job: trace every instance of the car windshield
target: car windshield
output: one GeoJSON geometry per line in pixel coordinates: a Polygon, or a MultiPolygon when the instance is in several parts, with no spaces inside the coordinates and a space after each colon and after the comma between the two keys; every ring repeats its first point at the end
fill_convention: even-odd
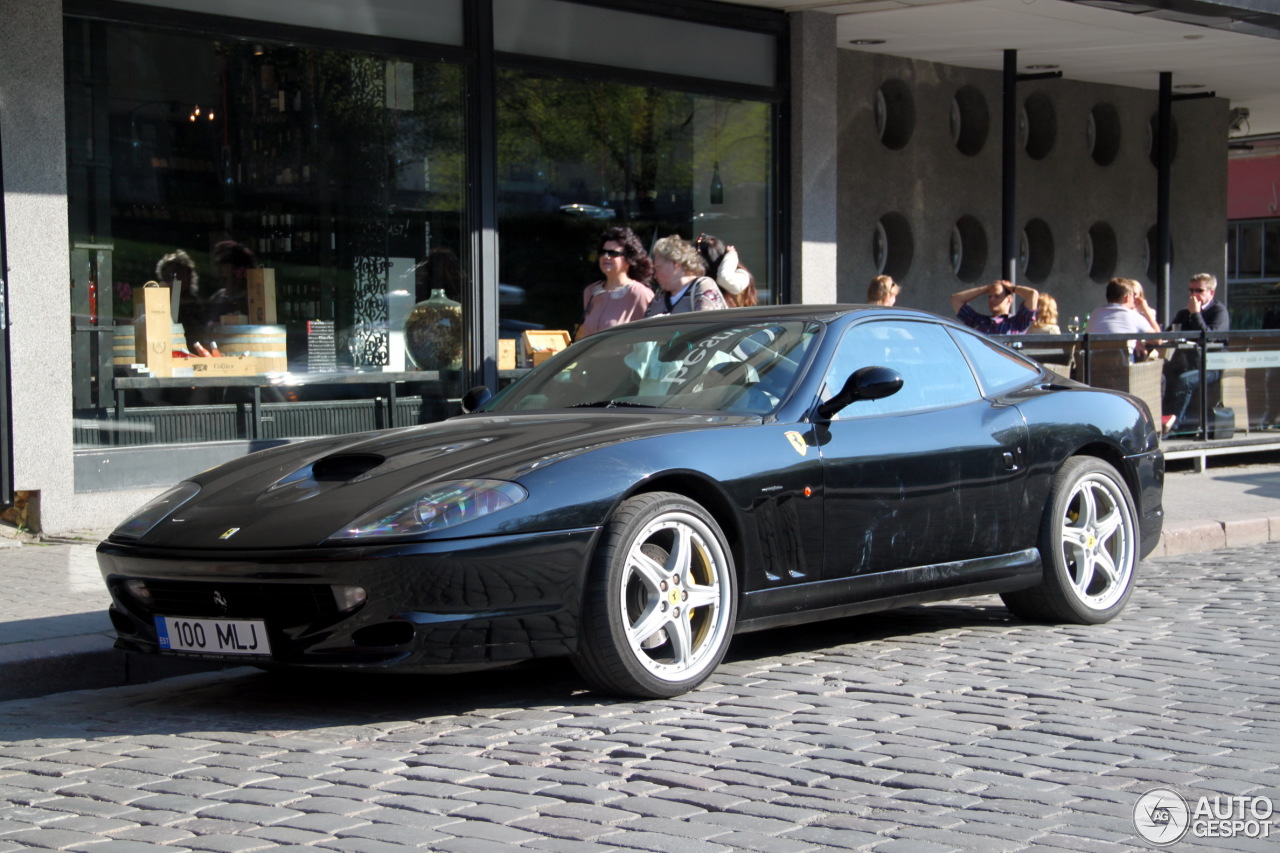
{"type": "Polygon", "coordinates": [[[772,412],[788,395],[799,374],[804,359],[821,326],[805,321],[750,321],[737,324],[719,321],[673,325],[642,324],[620,327],[590,336],[566,350],[496,396],[484,408],[487,412],[585,407],[705,410],[763,415],[772,412]]]}

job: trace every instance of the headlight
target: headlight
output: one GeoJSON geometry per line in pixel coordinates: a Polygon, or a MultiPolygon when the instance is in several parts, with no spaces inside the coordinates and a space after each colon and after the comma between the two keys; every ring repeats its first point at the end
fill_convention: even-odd
{"type": "Polygon", "coordinates": [[[136,539],[142,537],[161,521],[192,499],[200,490],[200,486],[193,482],[184,482],[160,495],[118,526],[112,533],[113,537],[136,539]]]}
{"type": "Polygon", "coordinates": [[[395,538],[434,532],[499,511],[523,501],[527,496],[526,490],[515,483],[493,480],[464,480],[432,485],[417,493],[402,494],[362,516],[329,538],[337,541],[376,538],[395,538]]]}

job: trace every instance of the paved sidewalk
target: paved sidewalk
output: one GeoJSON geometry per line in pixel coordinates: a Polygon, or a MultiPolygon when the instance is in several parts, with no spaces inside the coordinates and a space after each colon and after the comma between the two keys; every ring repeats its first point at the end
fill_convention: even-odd
{"type": "MultiPolygon", "coordinates": [[[[66,543],[22,544],[0,536],[0,580],[5,592],[0,597],[0,701],[67,690],[121,685],[208,669],[187,661],[118,653],[112,648],[113,634],[106,611],[110,601],[97,569],[94,548],[107,531],[85,531],[66,543]]],[[[1166,512],[1165,534],[1152,556],[1169,556],[1280,541],[1280,463],[1213,467],[1203,473],[1173,471],[1167,477],[1164,501],[1166,512]]]]}

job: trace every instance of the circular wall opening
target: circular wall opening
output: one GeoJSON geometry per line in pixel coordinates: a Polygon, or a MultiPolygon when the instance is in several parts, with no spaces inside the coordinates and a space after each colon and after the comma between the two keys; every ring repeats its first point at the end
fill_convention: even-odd
{"type": "Polygon", "coordinates": [[[877,273],[891,276],[896,279],[905,278],[913,260],[914,250],[914,240],[909,223],[901,213],[889,212],[880,218],[874,230],[872,251],[877,273]]]}
{"type": "MultiPolygon", "coordinates": [[[[1155,142],[1157,138],[1158,128],[1158,113],[1151,115],[1148,126],[1148,147],[1149,159],[1153,166],[1158,166],[1158,160],[1155,142]]],[[[1169,160],[1171,164],[1176,158],[1178,146],[1178,132],[1177,121],[1171,118],[1169,139],[1170,153],[1169,160]]]]}
{"type": "Polygon", "coordinates": [[[1119,113],[1112,104],[1103,102],[1094,106],[1089,114],[1087,130],[1089,151],[1094,161],[1100,165],[1106,166],[1114,162],[1119,152],[1121,135],[1121,127],[1119,113]]]}
{"type": "MultiPolygon", "coordinates": [[[[1156,225],[1152,225],[1148,230],[1145,238],[1143,252],[1143,264],[1148,280],[1154,282],[1159,280],[1158,247],[1158,230],[1156,225]]],[[[1176,253],[1174,244],[1171,236],[1170,241],[1169,259],[1171,266],[1174,261],[1176,253]]]]}
{"type": "Polygon", "coordinates": [[[892,79],[885,82],[877,91],[875,105],[875,113],[876,127],[879,138],[886,147],[896,150],[906,147],[913,133],[916,117],[914,101],[911,91],[907,84],[899,79],[892,79]]]}
{"type": "Polygon", "coordinates": [[[1118,257],[1118,247],[1115,232],[1107,223],[1099,221],[1093,224],[1089,229],[1085,238],[1085,259],[1090,278],[1097,283],[1105,283],[1114,275],[1118,257]]]}
{"type": "Polygon", "coordinates": [[[1027,222],[1020,236],[1019,249],[1019,264],[1025,278],[1032,283],[1042,283],[1047,279],[1052,269],[1055,249],[1052,233],[1047,223],[1040,219],[1034,218],[1027,222]]]}
{"type": "Polygon", "coordinates": [[[967,85],[958,89],[952,100],[950,120],[950,128],[953,142],[961,153],[970,156],[978,154],[984,146],[989,132],[990,120],[986,100],[980,90],[973,86],[967,85]]]}
{"type": "Polygon", "coordinates": [[[1025,127],[1023,145],[1028,155],[1033,159],[1040,160],[1049,154],[1056,142],[1056,113],[1051,100],[1043,94],[1037,93],[1028,97],[1023,104],[1020,128],[1025,127]]]}
{"type": "Polygon", "coordinates": [[[971,215],[963,215],[953,226],[950,243],[951,264],[954,274],[963,282],[972,283],[981,276],[986,266],[988,250],[986,234],[979,220],[971,215]]]}

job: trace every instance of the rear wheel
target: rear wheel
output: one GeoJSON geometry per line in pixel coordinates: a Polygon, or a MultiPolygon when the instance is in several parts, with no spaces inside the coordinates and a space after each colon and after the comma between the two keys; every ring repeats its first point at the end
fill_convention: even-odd
{"type": "Polygon", "coordinates": [[[650,698],[671,697],[695,688],[716,669],[731,639],[736,615],[736,583],[732,559],[726,540],[714,519],[699,504],[674,493],[655,492],[639,495],[624,502],[605,527],[586,590],[579,647],[573,659],[576,669],[597,689],[611,693],[650,698]]]}
{"type": "Polygon", "coordinates": [[[1129,490],[1120,474],[1108,463],[1092,457],[1076,457],[1067,461],[1055,478],[1043,516],[1039,538],[1039,547],[1045,575],[1039,587],[1001,595],[1011,612],[1028,620],[1095,624],[1109,621],[1123,609],[1131,592],[1139,551],[1137,513],[1129,490]]]}

